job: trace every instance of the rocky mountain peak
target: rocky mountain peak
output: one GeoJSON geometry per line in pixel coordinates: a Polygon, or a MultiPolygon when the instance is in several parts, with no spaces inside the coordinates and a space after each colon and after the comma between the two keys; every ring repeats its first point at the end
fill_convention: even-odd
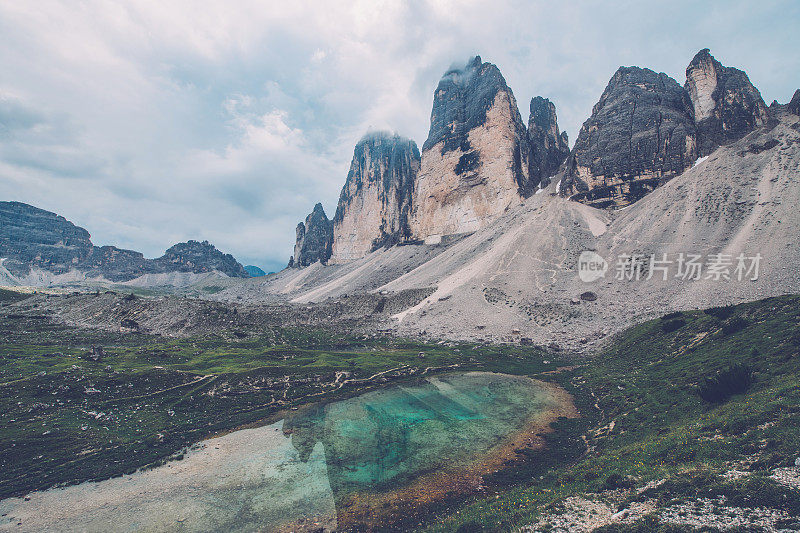
{"type": "MultiPolygon", "coordinates": [[[[465,147],[468,143],[468,133],[473,129],[485,123],[487,111],[493,106],[498,91],[510,91],[503,76],[494,64],[481,62],[481,56],[474,56],[462,67],[451,67],[441,79],[435,91],[429,134],[423,146],[423,152],[440,143],[442,153],[465,147]]],[[[521,125],[522,120],[517,109],[517,115],[521,125]]]]}
{"type": "Polygon", "coordinates": [[[72,271],[78,272],[87,278],[102,278],[115,282],[128,281],[146,274],[158,274],[174,272],[203,273],[217,271],[232,277],[248,277],[243,268],[230,254],[223,254],[207,241],[191,241],[173,246],[159,259],[147,259],[139,252],[111,246],[95,246],[91,241],[89,232],[58,215],[20,202],[0,202],[0,256],[3,268],[16,278],[25,278],[34,268],[55,275],[67,274],[72,271]]]}
{"type": "Polygon", "coordinates": [[[333,222],[333,235],[332,258],[333,262],[343,262],[361,257],[381,246],[388,246],[410,238],[409,215],[412,207],[414,185],[420,166],[420,153],[414,141],[389,132],[375,132],[364,136],[356,145],[348,176],[341,192],[333,222]]]}
{"type": "Polygon", "coordinates": [[[327,263],[331,256],[332,251],[333,231],[333,224],[328,218],[321,203],[317,203],[310,214],[306,217],[305,222],[297,225],[296,232],[296,242],[293,257],[290,261],[290,265],[300,267],[308,266],[316,262],[327,263]]]}
{"type": "Polygon", "coordinates": [[[538,184],[538,179],[531,179],[529,166],[530,150],[526,129],[513,94],[498,68],[477,56],[468,61],[463,67],[449,68],[435,89],[429,134],[423,146],[420,171],[414,190],[415,199],[410,224],[412,234],[416,238],[472,232],[489,223],[511,206],[532,192],[538,184]]]}
{"type": "Polygon", "coordinates": [[[183,243],[178,243],[167,249],[164,255],[154,261],[164,266],[167,271],[202,273],[216,271],[223,273],[230,277],[250,277],[242,265],[230,254],[223,253],[206,240],[200,242],[193,239],[183,243]]]}
{"type": "Polygon", "coordinates": [[[531,149],[530,164],[530,176],[532,180],[537,179],[541,182],[554,175],[569,153],[568,137],[566,131],[560,133],[558,125],[555,105],[550,100],[537,95],[531,100],[528,127],[528,137],[531,149]]]}
{"type": "Polygon", "coordinates": [[[800,89],[795,91],[795,92],[791,100],[787,105],[787,110],[792,113],[800,116],[800,89]]]}
{"type": "Polygon", "coordinates": [[[696,135],[691,102],[685,90],[668,75],[637,67],[619,67],[593,109],[592,115],[582,126],[562,177],[561,194],[597,207],[623,207],[639,199],[660,184],[689,168],[697,158],[696,135]]]}
{"type": "Polygon", "coordinates": [[[0,202],[0,258],[4,259],[3,266],[14,275],[26,275],[32,267],[39,267],[59,274],[67,272],[90,255],[93,247],[89,232],[75,225],[59,215],[24,203],[13,202],[0,202]]]}
{"type": "Polygon", "coordinates": [[[752,85],[746,73],[736,68],[724,66],[712,56],[709,49],[703,49],[695,55],[686,70],[686,79],[685,88],[691,99],[698,132],[699,150],[700,155],[707,155],[720,146],[739,139],[767,121],[768,111],[759,91],[752,85]]]}

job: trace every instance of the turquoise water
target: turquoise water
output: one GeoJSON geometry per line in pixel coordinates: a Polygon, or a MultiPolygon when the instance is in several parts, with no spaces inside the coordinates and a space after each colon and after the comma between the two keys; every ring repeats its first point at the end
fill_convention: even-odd
{"type": "Polygon", "coordinates": [[[478,456],[501,442],[544,406],[547,398],[528,378],[482,373],[471,373],[432,378],[415,386],[393,386],[351,399],[318,407],[287,419],[283,431],[292,433],[292,442],[302,458],[320,441],[324,446],[330,482],[335,494],[355,490],[380,490],[407,482],[423,473],[445,466],[451,467],[468,464],[478,456]]]}
{"type": "Polygon", "coordinates": [[[446,491],[458,490],[455,481],[475,478],[475,473],[510,436],[517,434],[533,416],[556,406],[550,393],[528,378],[486,373],[460,373],[429,378],[416,384],[390,386],[349,399],[303,409],[275,424],[239,431],[203,442],[182,460],[128,476],[31,494],[28,501],[16,498],[0,501],[0,511],[8,516],[0,520],[0,531],[307,531],[348,527],[362,520],[382,520],[393,512],[402,513],[407,501],[434,500],[444,481],[446,491]]]}

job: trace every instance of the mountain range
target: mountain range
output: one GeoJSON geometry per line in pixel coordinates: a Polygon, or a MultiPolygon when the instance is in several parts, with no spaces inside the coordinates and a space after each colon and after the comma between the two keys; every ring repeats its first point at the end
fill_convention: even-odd
{"type": "Polygon", "coordinates": [[[611,79],[570,151],[558,128],[555,106],[543,97],[532,98],[527,128],[518,113],[513,94],[495,66],[474,57],[463,68],[447,71],[435,91],[429,136],[419,153],[414,142],[389,133],[370,134],[359,142],[332,222],[318,204],[297,234],[317,235],[326,246],[296,247],[292,268],[258,281],[230,286],[213,298],[251,302],[280,299],[300,304],[338,300],[360,293],[383,295],[394,312],[385,317],[385,329],[401,334],[454,338],[550,343],[554,339],[577,348],[592,344],[638,320],[674,310],[741,302],[800,290],[797,274],[800,216],[800,143],[799,90],[789,104],[766,104],[743,71],[723,65],[704,49],[690,61],[683,86],[663,73],[636,67],[621,67],[611,79]],[[715,258],[728,261],[724,277],[680,277],[681,261],[692,256],[707,269],[715,258]],[[581,253],[592,252],[606,262],[604,276],[586,283],[578,274],[581,253]],[[740,259],[759,257],[758,279],[734,275],[740,259]],[[621,257],[636,260],[636,279],[618,279],[621,257]],[[650,259],[670,262],[669,272],[663,268],[650,275],[650,259]]]}
{"type": "Polygon", "coordinates": [[[185,280],[212,273],[228,277],[246,278],[250,275],[231,255],[222,253],[207,241],[200,242],[192,240],[172,246],[161,257],[154,259],[145,258],[142,253],[110,246],[95,246],[91,241],[89,232],[58,215],[20,202],[0,202],[0,276],[8,284],[45,285],[86,281],[127,282],[138,280],[145,284],[178,284],[182,282],[173,275],[182,276],[185,280]]]}
{"type": "Polygon", "coordinates": [[[347,318],[395,334],[491,341],[558,343],[577,349],[589,347],[634,322],[671,311],[735,303],[799,291],[800,235],[800,89],[787,104],[766,104],[744,71],[723,65],[704,48],[689,63],[684,84],[647,68],[621,67],[614,73],[570,149],[566,133],[559,130],[555,103],[539,95],[531,99],[527,124],[522,118],[513,93],[497,67],[477,57],[445,72],[434,92],[429,133],[420,150],[414,141],[389,132],[370,132],[358,142],[332,219],[319,203],[296,229],[296,243],[288,269],[249,280],[245,267],[207,243],[190,242],[172,247],[163,257],[148,260],[136,252],[92,245],[88,233],[54,214],[15,202],[0,203],[2,273],[17,284],[38,285],[108,281],[140,285],[193,285],[202,297],[239,304],[279,303],[325,316],[330,302],[347,318]],[[589,280],[581,274],[585,256],[603,269],[589,280]],[[685,275],[688,259],[706,269],[700,276],[685,275]]]}

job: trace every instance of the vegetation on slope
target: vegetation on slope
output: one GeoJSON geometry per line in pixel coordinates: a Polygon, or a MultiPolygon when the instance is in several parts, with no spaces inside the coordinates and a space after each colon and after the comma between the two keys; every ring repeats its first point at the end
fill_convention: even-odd
{"type": "Polygon", "coordinates": [[[520,373],[532,368],[541,371],[556,369],[555,363],[542,363],[543,352],[535,348],[435,344],[384,338],[344,337],[323,332],[298,329],[267,329],[256,337],[240,338],[234,330],[215,335],[177,339],[136,333],[115,333],[66,327],[51,322],[47,316],[30,313],[0,316],[0,498],[60,484],[117,476],[180,454],[183,448],[208,436],[249,424],[280,418],[283,412],[301,404],[342,398],[375,386],[454,368],[520,373]],[[104,356],[98,361],[91,360],[92,346],[102,346],[104,356]]]}
{"type": "Polygon", "coordinates": [[[553,462],[553,455],[530,458],[539,468],[525,473],[527,478],[519,487],[491,498],[476,500],[430,527],[434,531],[503,531],[539,522],[541,516],[557,516],[569,496],[614,494],[620,510],[643,499],[656,502],[656,510],[632,525],[609,525],[603,531],[683,531],[660,523],[660,510],[683,501],[722,496],[738,505],[771,509],[800,518],[800,492],[777,484],[769,475],[775,468],[793,466],[800,450],[800,297],[790,295],[727,308],[674,314],[633,327],[617,336],[594,360],[553,377],[575,392],[583,407],[583,427],[579,424],[563,425],[548,439],[555,448],[560,440],[577,437],[585,428],[586,446],[578,459],[553,462]],[[745,472],[740,477],[723,474],[732,470],[745,472]],[[708,395],[709,387],[717,393],[708,395]]]}

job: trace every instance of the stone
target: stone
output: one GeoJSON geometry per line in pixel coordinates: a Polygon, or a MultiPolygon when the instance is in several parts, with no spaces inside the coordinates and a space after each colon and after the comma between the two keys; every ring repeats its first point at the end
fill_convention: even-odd
{"type": "Polygon", "coordinates": [[[548,99],[538,96],[532,99],[530,105],[530,114],[528,124],[528,138],[530,146],[529,173],[531,181],[538,181],[541,186],[548,184],[549,178],[557,172],[560,166],[569,154],[568,137],[566,131],[559,132],[555,105],[548,99]]]}
{"type": "Polygon", "coordinates": [[[562,195],[598,208],[622,208],[636,201],[659,185],[688,169],[697,158],[696,133],[692,112],[692,104],[686,91],[668,75],[637,67],[620,67],[611,79],[589,118],[583,125],[562,173],[558,191],[562,195]]]}
{"type": "Polygon", "coordinates": [[[29,273],[33,266],[58,274],[66,273],[83,261],[92,253],[93,247],[89,232],[75,225],[57,214],[19,202],[0,202],[0,257],[5,259],[2,266],[15,276],[23,276],[29,273]]]}
{"type": "Polygon", "coordinates": [[[711,55],[709,49],[703,49],[695,55],[686,70],[685,88],[691,98],[698,135],[699,155],[706,156],[719,147],[739,139],[765,123],[769,117],[767,108],[758,90],[751,83],[746,73],[736,68],[724,66],[711,55]]]}
{"type": "Polygon", "coordinates": [[[525,127],[513,94],[497,67],[476,56],[461,67],[448,69],[435,90],[429,135],[422,148],[420,171],[416,180],[410,227],[413,238],[423,240],[431,236],[472,232],[485,226],[534,191],[539,181],[530,178],[530,148],[525,127]]]}
{"type": "Polygon", "coordinates": [[[34,267],[59,275],[74,271],[84,273],[87,278],[101,278],[115,282],[128,281],[143,275],[173,272],[191,272],[198,273],[216,271],[232,277],[247,277],[246,270],[229,254],[223,254],[207,241],[200,242],[192,241],[175,245],[166,251],[165,255],[157,259],[146,259],[142,253],[110,246],[97,247],[92,244],[89,232],[58,215],[20,202],[0,202],[0,257],[4,258],[2,266],[14,276],[25,277],[34,267]]]}
{"type": "Polygon", "coordinates": [[[321,203],[317,203],[310,214],[306,218],[304,223],[299,223],[296,229],[296,241],[294,254],[293,267],[305,267],[318,262],[326,265],[331,256],[333,240],[333,224],[328,218],[321,203]]]}
{"type": "Polygon", "coordinates": [[[333,222],[332,262],[341,263],[360,258],[380,247],[387,247],[410,239],[409,217],[412,205],[414,184],[420,165],[420,152],[415,142],[392,133],[376,132],[364,136],[356,146],[348,175],[340,196],[333,222]]]}
{"type": "Polygon", "coordinates": [[[184,243],[177,244],[169,248],[164,255],[154,261],[166,272],[183,272],[202,273],[216,271],[231,277],[246,278],[250,276],[243,266],[230,254],[223,253],[207,241],[198,242],[192,239],[184,243]]]}
{"type": "Polygon", "coordinates": [[[787,105],[787,110],[791,113],[800,116],[800,89],[795,91],[792,99],[787,105]]]}

